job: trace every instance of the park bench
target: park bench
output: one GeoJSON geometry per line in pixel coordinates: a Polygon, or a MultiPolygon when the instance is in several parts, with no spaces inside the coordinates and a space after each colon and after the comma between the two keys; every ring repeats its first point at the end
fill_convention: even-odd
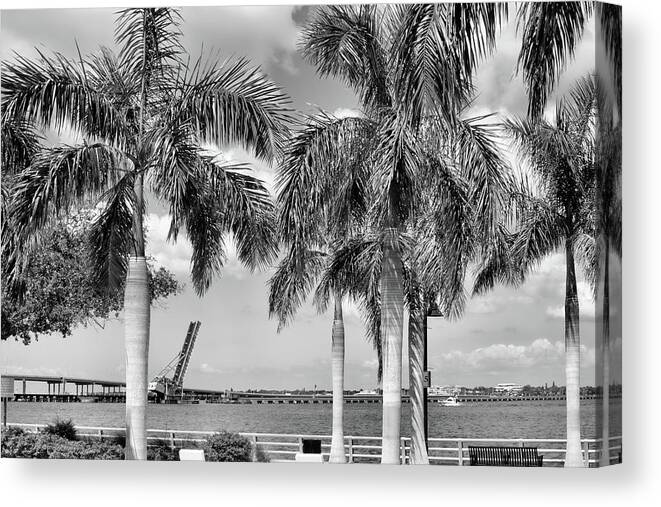
{"type": "Polygon", "coordinates": [[[511,447],[489,446],[469,446],[470,466],[500,466],[523,467],[541,467],[543,463],[543,456],[539,456],[536,447],[511,447]]]}

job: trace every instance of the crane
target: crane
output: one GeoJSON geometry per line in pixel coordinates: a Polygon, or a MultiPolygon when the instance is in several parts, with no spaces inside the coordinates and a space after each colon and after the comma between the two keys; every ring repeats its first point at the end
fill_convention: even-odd
{"type": "Polygon", "coordinates": [[[183,397],[183,381],[189,364],[192,351],[201,323],[200,321],[192,321],[189,325],[181,351],[168,363],[150,383],[148,387],[149,391],[166,400],[170,400],[177,396],[183,397]],[[172,378],[167,377],[174,370],[172,378]]]}

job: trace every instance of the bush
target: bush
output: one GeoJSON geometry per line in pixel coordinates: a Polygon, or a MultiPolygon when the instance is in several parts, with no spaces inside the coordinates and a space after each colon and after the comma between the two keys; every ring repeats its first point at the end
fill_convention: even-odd
{"type": "Polygon", "coordinates": [[[124,451],[122,447],[108,442],[98,441],[73,441],[51,433],[28,433],[16,428],[9,428],[3,432],[1,442],[1,454],[3,458],[63,459],[86,459],[119,460],[124,458],[124,451]]]}
{"type": "Polygon", "coordinates": [[[53,423],[46,426],[43,431],[47,434],[59,436],[67,440],[73,441],[77,440],[77,432],[74,424],[71,419],[65,421],[58,418],[53,423]]]}
{"type": "Polygon", "coordinates": [[[167,441],[161,440],[157,440],[155,443],[148,447],[147,452],[147,460],[156,461],[178,461],[178,449],[170,447],[170,445],[167,441]]]}
{"type": "Polygon", "coordinates": [[[209,436],[203,448],[205,453],[205,457],[206,461],[223,462],[248,462],[252,461],[252,446],[250,441],[246,438],[238,434],[224,431],[209,436]]]}

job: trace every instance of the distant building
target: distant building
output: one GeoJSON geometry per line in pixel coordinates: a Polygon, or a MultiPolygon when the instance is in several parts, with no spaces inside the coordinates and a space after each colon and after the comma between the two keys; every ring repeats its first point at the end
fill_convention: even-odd
{"type": "Polygon", "coordinates": [[[520,384],[512,383],[498,383],[494,388],[495,391],[501,393],[513,394],[518,393],[522,391],[524,386],[520,384]]]}
{"type": "Polygon", "coordinates": [[[461,389],[459,386],[443,385],[445,386],[431,386],[429,389],[428,394],[432,396],[453,396],[459,393],[461,389]]]}

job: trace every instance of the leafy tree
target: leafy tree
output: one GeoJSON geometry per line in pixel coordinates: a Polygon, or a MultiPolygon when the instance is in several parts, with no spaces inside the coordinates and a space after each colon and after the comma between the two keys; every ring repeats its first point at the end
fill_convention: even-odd
{"type": "Polygon", "coordinates": [[[19,55],[2,66],[2,106],[7,118],[15,118],[58,130],[68,124],[85,139],[80,145],[58,145],[36,156],[29,168],[17,175],[8,215],[11,235],[3,231],[3,262],[9,262],[9,283],[19,283],[27,250],[49,220],[93,199],[103,207],[91,226],[90,239],[95,278],[100,287],[118,288],[124,279],[124,309],[126,356],[126,459],[146,459],[147,362],[149,346],[150,302],[144,224],[146,189],[168,205],[172,219],[168,238],[175,240],[183,227],[192,245],[192,279],[195,290],[202,296],[224,264],[226,238],[230,233],[236,243],[239,259],[252,269],[275,256],[275,242],[272,201],[261,180],[243,171],[248,168],[211,157],[205,147],[238,144],[270,163],[278,154],[289,117],[289,99],[278,87],[244,59],[221,63],[199,59],[190,63],[182,48],[179,12],[168,8],[125,9],[119,13],[115,37],[119,50],[117,55],[105,47],[95,54],[74,61],[60,54],[30,59],[19,55]]]}
{"type": "MultiPolygon", "coordinates": [[[[70,335],[77,326],[97,325],[102,326],[109,319],[118,316],[123,307],[123,283],[113,292],[102,290],[95,284],[87,241],[93,213],[82,212],[63,219],[49,226],[41,235],[39,246],[30,252],[24,275],[24,293],[20,296],[9,289],[8,276],[4,264],[2,270],[2,339],[22,340],[26,345],[41,335],[58,333],[65,337],[70,335]]],[[[155,267],[153,263],[148,262],[150,299],[153,306],[182,291],[182,287],[173,274],[163,267],[155,267]]]]}

